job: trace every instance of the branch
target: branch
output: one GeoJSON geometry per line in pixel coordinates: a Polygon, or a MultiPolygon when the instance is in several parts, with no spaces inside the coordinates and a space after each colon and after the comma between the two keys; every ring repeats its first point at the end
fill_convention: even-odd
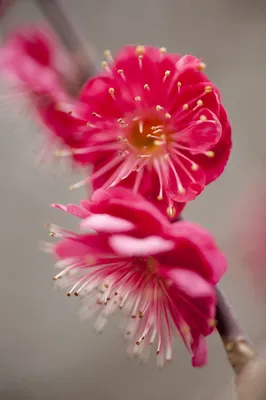
{"type": "Polygon", "coordinates": [[[97,68],[92,56],[87,54],[75,30],[56,0],[34,0],[36,4],[41,11],[42,12],[69,52],[78,69],[78,75],[75,87],[76,88],[72,89],[73,94],[76,94],[82,86],[88,79],[96,74],[97,68]]]}

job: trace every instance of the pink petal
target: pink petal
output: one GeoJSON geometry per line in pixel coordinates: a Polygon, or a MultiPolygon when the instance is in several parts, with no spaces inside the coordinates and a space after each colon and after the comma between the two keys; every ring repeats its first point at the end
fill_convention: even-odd
{"type": "Polygon", "coordinates": [[[176,156],[172,162],[174,167],[175,168],[168,168],[168,180],[166,190],[167,194],[173,201],[182,202],[187,202],[192,200],[201,193],[205,186],[205,175],[204,171],[200,166],[195,170],[192,169],[193,162],[178,156],[176,156]]]}
{"type": "Polygon", "coordinates": [[[109,242],[111,246],[117,254],[121,255],[130,256],[144,256],[153,255],[167,251],[173,248],[174,244],[172,241],[163,239],[157,236],[152,236],[141,239],[134,238],[124,235],[115,235],[109,238],[109,242]]]}
{"type": "Polygon", "coordinates": [[[159,269],[159,274],[165,278],[169,279],[176,287],[179,290],[184,293],[188,296],[194,298],[209,297],[213,298],[214,292],[213,286],[205,279],[195,272],[191,270],[188,270],[177,267],[163,267],[159,269]]]}
{"type": "Polygon", "coordinates": [[[107,214],[93,214],[88,217],[81,222],[80,225],[81,230],[85,232],[91,229],[99,232],[108,233],[123,232],[127,232],[134,229],[134,225],[133,223],[121,218],[115,217],[111,215],[107,214]]]}
{"type": "Polygon", "coordinates": [[[196,338],[194,337],[191,345],[191,349],[193,353],[192,362],[192,366],[195,367],[200,367],[205,366],[208,360],[208,350],[206,342],[206,339],[201,335],[200,335],[196,338]]]}
{"type": "Polygon", "coordinates": [[[73,215],[77,217],[82,219],[87,218],[90,214],[88,211],[77,205],[73,204],[64,205],[56,203],[50,205],[54,208],[60,209],[73,215]]]}
{"type": "Polygon", "coordinates": [[[178,258],[183,260],[183,265],[194,269],[193,267],[193,263],[198,267],[195,270],[202,275],[204,270],[204,276],[206,276],[210,283],[217,284],[227,269],[228,265],[227,259],[218,246],[213,236],[205,229],[195,223],[187,221],[180,221],[173,225],[172,223],[173,235],[176,239],[177,251],[175,257],[173,253],[168,257],[178,258]]]}
{"type": "Polygon", "coordinates": [[[177,137],[178,142],[181,146],[182,144],[189,149],[189,151],[193,154],[201,153],[206,151],[217,143],[220,138],[222,133],[222,129],[220,123],[215,120],[213,121],[208,120],[204,121],[199,120],[193,123],[182,131],[178,132],[177,137]]]}

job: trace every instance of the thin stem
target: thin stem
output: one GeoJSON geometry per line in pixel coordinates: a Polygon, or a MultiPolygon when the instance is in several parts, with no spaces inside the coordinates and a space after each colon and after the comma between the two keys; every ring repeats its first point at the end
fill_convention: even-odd
{"type": "Polygon", "coordinates": [[[230,363],[236,374],[239,374],[242,369],[256,354],[255,350],[247,336],[238,319],[233,308],[218,285],[216,288],[217,303],[216,310],[217,330],[220,335],[222,341],[230,363]]]}

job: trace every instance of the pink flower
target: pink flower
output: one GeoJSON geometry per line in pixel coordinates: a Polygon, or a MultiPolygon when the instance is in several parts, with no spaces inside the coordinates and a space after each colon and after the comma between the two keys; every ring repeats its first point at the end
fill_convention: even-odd
{"type": "MultiPolygon", "coordinates": [[[[72,113],[73,122],[69,134],[79,139],[76,147],[63,151],[61,155],[74,155],[75,159],[84,165],[93,164],[92,175],[72,187],[72,189],[88,182],[92,182],[94,188],[104,188],[122,185],[148,196],[153,192],[160,201],[164,199],[167,204],[170,216],[175,215],[174,202],[180,202],[184,204],[193,199],[204,189],[205,185],[218,178],[227,163],[231,148],[231,128],[218,90],[202,72],[204,65],[200,60],[190,55],[182,56],[166,53],[165,49],[140,46],[126,46],[113,61],[110,52],[106,52],[108,62],[103,62],[104,72],[86,83],[80,95],[80,100],[84,103],[86,111],[78,118],[72,113]]],[[[64,117],[52,108],[41,111],[51,130],[57,132],[61,130],[61,121],[64,117]]]]}
{"type": "Polygon", "coordinates": [[[73,101],[65,90],[65,85],[67,77],[73,72],[70,60],[60,47],[54,34],[46,27],[29,26],[18,30],[12,33],[0,51],[0,70],[5,78],[13,85],[29,97],[32,101],[32,105],[40,104],[49,104],[52,99],[62,103],[68,103],[73,101]]]}
{"type": "Polygon", "coordinates": [[[125,337],[129,343],[129,353],[143,358],[148,354],[152,344],[156,342],[158,364],[162,366],[164,362],[172,360],[172,341],[175,334],[180,336],[191,355],[193,366],[203,366],[207,361],[207,350],[205,339],[213,330],[215,314],[215,293],[214,286],[219,280],[227,268],[226,260],[209,233],[195,224],[181,221],[172,225],[163,214],[140,195],[123,188],[114,188],[107,190],[99,190],[95,192],[92,201],[82,201],[80,206],[71,204],[66,206],[57,204],[52,205],[81,218],[79,234],[51,225],[51,235],[61,239],[51,248],[59,259],[56,266],[63,269],[53,278],[64,287],[70,288],[67,296],[74,294],[81,297],[84,305],[83,310],[88,314],[98,314],[96,325],[97,330],[102,330],[109,316],[119,309],[124,312],[127,322],[125,337]]]}

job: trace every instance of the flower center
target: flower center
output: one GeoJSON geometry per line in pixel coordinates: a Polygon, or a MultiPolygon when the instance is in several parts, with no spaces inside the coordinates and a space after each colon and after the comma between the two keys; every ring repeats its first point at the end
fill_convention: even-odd
{"type": "Polygon", "coordinates": [[[127,130],[127,139],[131,145],[135,147],[142,154],[147,154],[156,153],[161,151],[162,147],[166,145],[166,142],[170,132],[165,120],[156,114],[151,113],[144,116],[138,117],[134,117],[128,125],[127,130]]]}

